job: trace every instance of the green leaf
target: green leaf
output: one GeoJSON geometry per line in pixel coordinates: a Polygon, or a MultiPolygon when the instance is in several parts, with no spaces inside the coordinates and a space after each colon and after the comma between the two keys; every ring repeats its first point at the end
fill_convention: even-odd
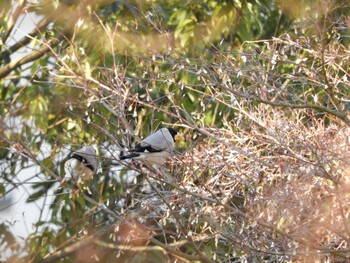
{"type": "Polygon", "coordinates": [[[67,130],[72,130],[74,127],[75,129],[75,127],[77,123],[75,120],[69,119],[67,125],[67,130]]]}

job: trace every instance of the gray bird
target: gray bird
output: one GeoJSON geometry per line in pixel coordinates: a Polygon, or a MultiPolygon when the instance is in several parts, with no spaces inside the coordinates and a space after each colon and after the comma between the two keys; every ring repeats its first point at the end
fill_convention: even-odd
{"type": "Polygon", "coordinates": [[[133,159],[140,160],[149,165],[154,165],[152,164],[160,165],[165,162],[167,157],[173,156],[174,144],[177,141],[183,141],[184,139],[182,135],[172,128],[163,128],[150,135],[136,145],[134,149],[130,150],[130,154],[125,155],[121,154],[120,160],[133,159]]]}
{"type": "Polygon", "coordinates": [[[98,169],[98,161],[96,157],[96,151],[93,147],[89,146],[85,146],[80,149],[72,153],[69,157],[65,164],[65,168],[66,176],[73,178],[77,182],[84,182],[91,179],[96,173],[98,169]]]}

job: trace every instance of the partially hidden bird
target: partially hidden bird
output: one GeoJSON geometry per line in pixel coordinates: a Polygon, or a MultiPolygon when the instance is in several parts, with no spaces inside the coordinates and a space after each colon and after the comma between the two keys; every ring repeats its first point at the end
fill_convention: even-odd
{"type": "Polygon", "coordinates": [[[126,155],[122,152],[120,156],[120,160],[132,159],[139,160],[143,162],[148,165],[161,165],[165,162],[167,158],[173,155],[174,147],[175,142],[183,141],[184,139],[182,135],[172,128],[162,128],[157,131],[144,139],[139,143],[134,146],[136,147],[128,152],[130,153],[126,155]]]}
{"type": "Polygon", "coordinates": [[[96,154],[96,150],[91,146],[85,146],[80,149],[70,154],[68,159],[65,163],[65,167],[66,177],[71,177],[74,181],[79,182],[84,182],[91,179],[97,172],[99,163],[96,154]]]}

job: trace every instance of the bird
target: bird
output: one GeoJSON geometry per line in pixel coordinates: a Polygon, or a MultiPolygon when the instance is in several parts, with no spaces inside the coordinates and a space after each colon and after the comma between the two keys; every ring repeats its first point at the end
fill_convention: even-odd
{"type": "Polygon", "coordinates": [[[70,154],[67,161],[65,163],[64,168],[65,166],[66,177],[70,177],[75,181],[79,183],[84,182],[93,178],[93,177],[97,172],[99,164],[96,155],[96,150],[91,146],[85,146],[80,149],[70,154]]]}
{"type": "Polygon", "coordinates": [[[174,146],[175,142],[183,141],[184,139],[182,135],[178,133],[175,129],[171,128],[162,128],[150,135],[140,142],[141,143],[136,144],[134,149],[130,150],[130,154],[124,155],[123,151],[120,156],[120,160],[124,160],[131,159],[140,160],[148,165],[162,165],[166,161],[167,157],[173,155],[174,146]]]}

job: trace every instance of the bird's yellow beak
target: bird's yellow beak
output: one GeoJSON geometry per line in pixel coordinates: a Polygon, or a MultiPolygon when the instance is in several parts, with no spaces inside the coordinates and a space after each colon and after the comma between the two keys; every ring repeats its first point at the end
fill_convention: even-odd
{"type": "Polygon", "coordinates": [[[178,133],[175,137],[175,142],[180,142],[184,141],[184,138],[182,134],[178,133]]]}

